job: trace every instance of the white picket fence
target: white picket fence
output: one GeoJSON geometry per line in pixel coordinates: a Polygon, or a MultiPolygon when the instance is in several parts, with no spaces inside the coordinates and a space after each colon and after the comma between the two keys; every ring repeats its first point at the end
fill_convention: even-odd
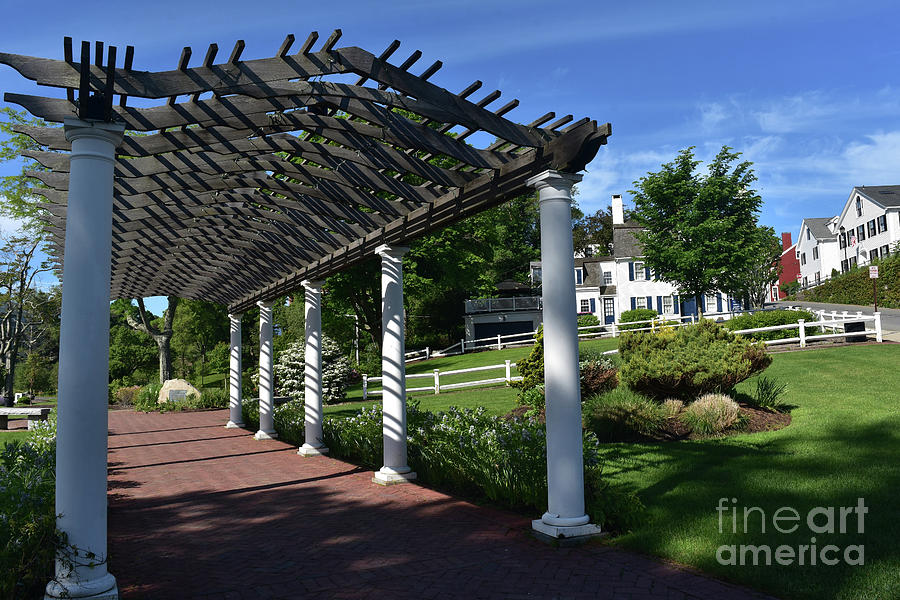
{"type": "MultiPolygon", "coordinates": [[[[421,387],[407,387],[406,392],[431,391],[436,395],[442,391],[502,383],[508,385],[512,382],[522,380],[522,376],[512,376],[512,370],[517,364],[507,360],[502,364],[463,369],[441,371],[440,369],[434,369],[432,373],[406,374],[406,380],[427,378],[432,380],[432,385],[421,387]],[[505,377],[492,378],[474,381],[468,381],[449,384],[441,384],[441,377],[469,373],[496,370],[505,370],[505,377]]],[[[383,377],[371,377],[363,374],[363,399],[367,400],[369,396],[376,396],[384,394],[382,389],[369,390],[369,384],[383,381],[383,377]]]]}
{"type": "Polygon", "coordinates": [[[849,316],[846,310],[839,318],[837,311],[831,314],[821,311],[813,311],[819,316],[819,321],[807,322],[802,319],[793,324],[791,324],[733,331],[737,334],[796,329],[798,330],[798,335],[794,337],[765,341],[765,345],[771,345],[799,343],[800,347],[805,347],[809,341],[825,340],[838,338],[874,335],[877,343],[883,342],[883,332],[880,312],[875,312],[872,316],[864,315],[860,311],[854,316],[849,316]],[[857,331],[847,331],[847,324],[863,324],[863,329],[857,331]],[[818,328],[821,333],[814,335],[807,335],[807,328],[818,328]],[[869,322],[874,323],[871,330],[864,325],[869,322]]]}

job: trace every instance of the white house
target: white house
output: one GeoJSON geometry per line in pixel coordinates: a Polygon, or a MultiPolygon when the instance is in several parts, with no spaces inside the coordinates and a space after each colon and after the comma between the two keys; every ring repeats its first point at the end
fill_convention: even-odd
{"type": "Polygon", "coordinates": [[[797,257],[800,268],[800,282],[803,287],[815,285],[831,277],[832,270],[838,270],[840,265],[837,225],[838,217],[827,218],[807,218],[802,221],[799,237],[796,246],[797,257]]]}
{"type": "Polygon", "coordinates": [[[866,264],[879,257],[888,255],[900,240],[900,185],[892,186],[860,186],[854,187],[843,210],[837,218],[836,232],[838,236],[839,254],[835,268],[844,271],[857,264],[866,264]]]}

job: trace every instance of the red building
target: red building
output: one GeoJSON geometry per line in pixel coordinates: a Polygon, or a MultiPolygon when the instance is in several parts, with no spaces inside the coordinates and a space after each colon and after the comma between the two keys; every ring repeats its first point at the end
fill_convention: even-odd
{"type": "Polygon", "coordinates": [[[786,283],[793,282],[797,282],[800,275],[800,266],[796,251],[796,244],[792,244],[792,237],[790,232],[782,233],[782,241],[783,251],[780,258],[781,271],[778,284],[773,285],[768,295],[770,301],[775,301],[783,299],[788,295],[781,290],[786,283]]]}

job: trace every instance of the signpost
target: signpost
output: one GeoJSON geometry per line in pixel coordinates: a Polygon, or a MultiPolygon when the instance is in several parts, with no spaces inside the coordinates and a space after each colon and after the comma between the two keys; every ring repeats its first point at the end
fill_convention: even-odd
{"type": "Polygon", "coordinates": [[[878,312],[877,301],[877,288],[878,270],[878,266],[869,266],[869,277],[872,279],[873,283],[874,312],[878,312]]]}

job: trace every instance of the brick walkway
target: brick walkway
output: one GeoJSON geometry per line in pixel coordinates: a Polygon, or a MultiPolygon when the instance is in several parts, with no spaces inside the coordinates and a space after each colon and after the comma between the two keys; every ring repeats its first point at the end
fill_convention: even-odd
{"type": "Polygon", "coordinates": [[[530,518],[474,505],[413,484],[383,488],[371,483],[371,472],[328,458],[301,458],[293,447],[278,441],[255,442],[246,430],[226,430],[227,411],[157,414],[114,411],[110,413],[109,570],[117,577],[124,599],[411,598],[419,599],[482,598],[748,599],[764,596],[630,553],[596,544],[557,550],[529,537],[530,518]]]}

